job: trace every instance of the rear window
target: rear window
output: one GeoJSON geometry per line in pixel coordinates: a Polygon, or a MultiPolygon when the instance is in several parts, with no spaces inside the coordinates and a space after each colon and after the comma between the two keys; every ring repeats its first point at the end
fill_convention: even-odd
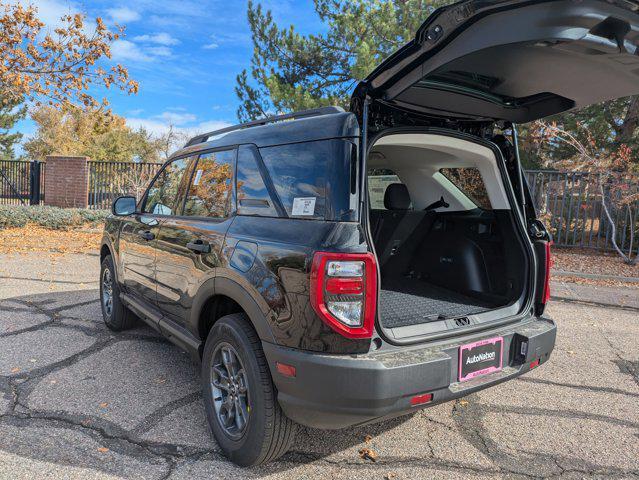
{"type": "Polygon", "coordinates": [[[399,177],[394,171],[387,169],[371,169],[368,173],[368,185],[370,208],[374,210],[385,210],[384,199],[386,191],[389,185],[396,183],[402,183],[399,177]]]}
{"type": "Polygon", "coordinates": [[[487,210],[492,210],[492,205],[489,198],[487,190],[480,171],[475,168],[444,168],[439,171],[443,175],[452,183],[478,207],[487,210]]]}
{"type": "Polygon", "coordinates": [[[316,141],[289,145],[260,148],[260,154],[269,173],[277,193],[288,215],[292,217],[315,219],[324,219],[326,214],[326,192],[327,170],[328,161],[335,153],[331,142],[325,141],[316,141]]]}

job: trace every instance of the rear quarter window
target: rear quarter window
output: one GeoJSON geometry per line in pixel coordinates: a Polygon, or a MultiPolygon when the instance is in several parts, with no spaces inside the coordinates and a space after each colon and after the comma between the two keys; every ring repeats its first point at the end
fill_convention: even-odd
{"type": "Polygon", "coordinates": [[[492,210],[492,206],[481,172],[476,168],[444,168],[439,171],[443,175],[452,183],[478,207],[487,210],[492,210]]]}
{"type": "Polygon", "coordinates": [[[289,145],[260,148],[260,153],[281,202],[288,215],[297,218],[322,219],[326,218],[326,196],[327,168],[330,159],[335,153],[330,141],[316,141],[289,145]]]}

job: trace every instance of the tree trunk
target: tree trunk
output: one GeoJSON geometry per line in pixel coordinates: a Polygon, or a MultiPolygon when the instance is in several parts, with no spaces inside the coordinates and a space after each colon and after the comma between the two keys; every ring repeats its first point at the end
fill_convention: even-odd
{"type": "Polygon", "coordinates": [[[635,264],[632,259],[623,252],[617,243],[616,236],[617,232],[615,223],[613,219],[607,204],[606,199],[603,179],[600,177],[599,183],[599,187],[602,201],[602,207],[604,211],[606,217],[610,225],[611,231],[611,242],[613,247],[626,263],[631,265],[635,264]]]}
{"type": "Polygon", "coordinates": [[[630,99],[630,103],[626,112],[626,114],[622,124],[618,130],[618,136],[617,141],[620,145],[624,144],[628,145],[632,140],[635,132],[639,125],[639,96],[635,96],[630,99]]]}

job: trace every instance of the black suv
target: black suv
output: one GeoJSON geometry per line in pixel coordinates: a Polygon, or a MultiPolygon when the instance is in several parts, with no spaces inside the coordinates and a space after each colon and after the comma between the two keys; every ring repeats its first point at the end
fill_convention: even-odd
{"type": "Polygon", "coordinates": [[[550,238],[536,215],[518,158],[516,124],[639,92],[638,19],[636,2],[587,0],[569,1],[467,1],[436,11],[419,30],[415,39],[384,62],[354,92],[350,112],[331,107],[244,124],[194,138],[165,164],[140,201],[120,196],[107,223],[101,250],[101,297],[104,320],[113,331],[130,327],[135,315],[201,361],[203,394],[210,426],[223,451],[239,465],[255,465],[281,456],[291,445],[297,424],[332,429],[358,425],[415,411],[518,377],[548,360],[555,344],[556,324],[542,316],[548,296],[550,238]]]}

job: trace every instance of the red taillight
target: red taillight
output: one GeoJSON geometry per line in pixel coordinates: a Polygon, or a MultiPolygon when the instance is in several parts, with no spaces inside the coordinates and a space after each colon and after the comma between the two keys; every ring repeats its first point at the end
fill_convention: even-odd
{"type": "Polygon", "coordinates": [[[363,293],[364,286],[364,282],[362,278],[358,278],[354,279],[350,278],[330,278],[326,281],[326,285],[325,289],[327,293],[337,295],[358,295],[363,293]]]}
{"type": "Polygon", "coordinates": [[[426,404],[431,402],[433,398],[433,394],[431,393],[427,393],[429,394],[425,394],[417,395],[411,398],[411,406],[417,406],[426,404]]]}
{"type": "Polygon", "coordinates": [[[553,264],[552,259],[551,252],[551,248],[552,242],[547,242],[545,245],[545,272],[544,287],[542,298],[542,304],[546,305],[550,299],[551,294],[550,291],[550,283],[551,269],[553,264]]]}
{"type": "Polygon", "coordinates": [[[371,338],[374,331],[374,325],[377,290],[377,269],[374,255],[370,253],[360,254],[349,254],[322,252],[317,252],[314,257],[311,273],[311,303],[316,313],[335,331],[348,338],[371,338]]]}
{"type": "Polygon", "coordinates": [[[531,370],[539,366],[541,360],[537,359],[532,362],[531,362],[529,367],[531,370]]]}

